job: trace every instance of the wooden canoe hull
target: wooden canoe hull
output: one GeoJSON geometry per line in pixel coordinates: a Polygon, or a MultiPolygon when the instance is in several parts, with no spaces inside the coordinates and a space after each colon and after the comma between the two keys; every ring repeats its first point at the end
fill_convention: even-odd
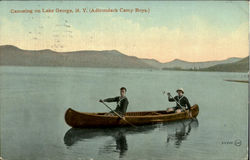
{"type": "MultiPolygon", "coordinates": [[[[104,127],[110,127],[125,126],[129,125],[128,123],[121,119],[117,116],[112,116],[104,115],[104,113],[96,113],[78,112],[70,108],[66,111],[65,116],[65,120],[68,125],[75,128],[88,128],[97,127],[95,128],[104,127]]],[[[134,112],[127,112],[125,116],[126,120],[135,125],[139,125],[152,124],[162,122],[167,122],[180,120],[185,119],[190,119],[189,115],[188,115],[187,111],[185,112],[168,114],[167,115],[165,110],[161,110],[163,111],[156,111],[134,112]]],[[[191,110],[193,117],[197,117],[197,116],[199,112],[199,105],[195,105],[191,107],[191,110]]]]}

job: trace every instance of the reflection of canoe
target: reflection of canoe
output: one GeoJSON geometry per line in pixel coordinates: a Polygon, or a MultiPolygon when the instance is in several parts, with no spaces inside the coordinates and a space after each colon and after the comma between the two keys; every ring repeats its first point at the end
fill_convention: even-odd
{"type": "Polygon", "coordinates": [[[102,148],[98,149],[103,151],[102,152],[102,153],[106,152],[107,153],[115,152],[117,153],[118,152],[120,156],[121,159],[128,149],[128,144],[126,136],[129,135],[139,134],[141,133],[145,134],[150,132],[154,130],[157,126],[158,125],[146,125],[144,126],[140,126],[136,128],[130,127],[126,127],[106,128],[72,128],[68,130],[65,134],[64,138],[64,142],[67,147],[74,147],[74,146],[77,142],[81,142],[82,143],[78,145],[84,144],[86,139],[93,139],[97,138],[97,142],[98,140],[99,142],[98,137],[113,137],[112,141],[108,143],[105,143],[102,148]]]}
{"type": "Polygon", "coordinates": [[[86,139],[92,139],[96,137],[109,136],[111,136],[115,138],[120,137],[121,133],[125,135],[144,133],[144,134],[149,132],[153,130],[158,127],[155,125],[147,125],[145,126],[141,126],[136,128],[130,127],[125,127],[107,128],[72,128],[68,130],[65,134],[64,139],[65,144],[68,146],[72,146],[75,142],[80,141],[82,141],[86,139]]]}
{"type": "MultiPolygon", "coordinates": [[[[197,128],[199,124],[197,119],[195,118],[193,119],[176,121],[172,122],[163,123],[159,125],[158,124],[150,125],[139,126],[135,128],[127,126],[127,127],[105,128],[72,128],[67,131],[64,136],[64,142],[66,146],[74,146],[77,142],[85,143],[85,140],[96,139],[98,142],[98,138],[102,137],[112,137],[114,138],[117,145],[124,145],[126,146],[120,148],[128,148],[129,144],[123,142],[126,141],[126,136],[131,135],[142,134],[146,135],[151,133],[152,132],[156,129],[158,129],[162,131],[166,131],[167,137],[167,143],[170,144],[173,142],[176,147],[180,146],[182,141],[185,141],[187,137],[190,133],[191,132],[191,128],[197,128]]],[[[107,149],[111,149],[113,148],[107,147],[107,149]]]]}
{"type": "MultiPolygon", "coordinates": [[[[78,112],[70,108],[66,111],[65,116],[65,120],[68,125],[72,127],[78,128],[91,127],[111,127],[124,126],[128,125],[125,121],[121,119],[117,116],[113,116],[105,115],[105,113],[96,113],[78,112]]],[[[190,118],[187,112],[175,113],[167,114],[165,110],[161,110],[163,111],[155,111],[133,112],[127,112],[125,116],[126,120],[135,125],[154,124],[152,123],[163,122],[175,121],[177,120],[188,119],[190,118]]],[[[197,116],[199,112],[199,108],[198,105],[191,106],[191,110],[193,117],[197,116]]]]}

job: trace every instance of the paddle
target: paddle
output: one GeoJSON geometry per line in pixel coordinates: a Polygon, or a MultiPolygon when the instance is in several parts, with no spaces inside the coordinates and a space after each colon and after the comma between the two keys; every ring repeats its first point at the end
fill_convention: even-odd
{"type": "MultiPolygon", "coordinates": [[[[169,92],[169,96],[173,99],[174,99],[174,101],[180,106],[181,106],[179,102],[175,100],[174,96],[173,98],[172,96],[169,92]]],[[[188,115],[192,118],[191,114],[192,116],[192,114],[189,110],[190,114],[188,115]]],[[[164,94],[167,92],[163,91],[163,95],[164,94]]]]}
{"type": "Polygon", "coordinates": [[[114,113],[120,118],[130,125],[136,128],[136,126],[129,122],[125,119],[119,114],[110,107],[105,103],[104,102],[100,102],[102,103],[114,113]]]}
{"type": "MultiPolygon", "coordinates": [[[[173,99],[174,99],[174,101],[180,106],[181,106],[175,99],[176,98],[172,97],[172,95],[168,92],[170,97],[173,99]]],[[[163,91],[163,95],[164,94],[167,92],[163,91]]]]}

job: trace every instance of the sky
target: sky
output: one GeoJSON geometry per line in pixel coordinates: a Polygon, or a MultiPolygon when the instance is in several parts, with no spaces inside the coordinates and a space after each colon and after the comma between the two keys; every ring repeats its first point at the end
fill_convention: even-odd
{"type": "Polygon", "coordinates": [[[56,51],[99,50],[117,50],[127,55],[142,58],[156,59],[161,62],[167,62],[176,59],[180,59],[194,62],[216,60],[222,60],[231,57],[244,57],[248,56],[248,8],[249,4],[245,1],[235,1],[231,2],[227,1],[148,1],[144,2],[138,1],[117,2],[113,1],[64,1],[24,2],[18,1],[14,2],[0,1],[0,45],[14,45],[22,49],[34,50],[49,49],[56,51]],[[83,13],[81,8],[94,9],[98,8],[103,9],[133,9],[137,8],[151,10],[148,13],[131,12],[133,13],[124,12],[106,13],[108,12],[90,13],[83,13]],[[46,12],[34,13],[10,13],[14,10],[43,10],[52,9],[56,10],[56,8],[63,9],[72,9],[74,12],[77,7],[82,11],[78,13],[60,13],[56,12],[50,13],[46,12]]]}

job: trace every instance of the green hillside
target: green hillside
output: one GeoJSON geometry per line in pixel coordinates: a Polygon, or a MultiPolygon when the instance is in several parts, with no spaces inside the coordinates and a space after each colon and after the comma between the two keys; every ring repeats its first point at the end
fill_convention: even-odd
{"type": "Polygon", "coordinates": [[[249,70],[249,56],[239,61],[233,63],[221,64],[215,65],[207,68],[201,69],[199,70],[203,71],[213,71],[230,72],[248,72],[249,70]]]}

